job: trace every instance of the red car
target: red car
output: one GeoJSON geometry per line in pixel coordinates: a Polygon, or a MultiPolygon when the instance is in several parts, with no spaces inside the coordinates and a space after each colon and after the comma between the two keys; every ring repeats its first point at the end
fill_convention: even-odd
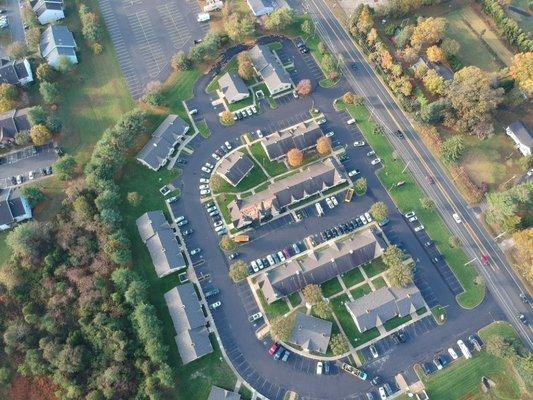
{"type": "Polygon", "coordinates": [[[485,255],[482,254],[480,258],[482,265],[487,266],[489,265],[489,257],[485,255]]]}
{"type": "Polygon", "coordinates": [[[271,347],[269,349],[269,355],[273,356],[278,350],[280,346],[278,343],[273,343],[271,347]]]}

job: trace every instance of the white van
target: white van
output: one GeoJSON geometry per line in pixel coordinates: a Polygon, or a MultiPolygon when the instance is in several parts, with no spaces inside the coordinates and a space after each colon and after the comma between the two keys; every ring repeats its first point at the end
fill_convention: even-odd
{"type": "Polygon", "coordinates": [[[318,216],[321,217],[324,215],[324,212],[322,207],[320,203],[315,203],[315,205],[317,212],[318,216]]]}
{"type": "Polygon", "coordinates": [[[462,221],[460,217],[457,213],[453,213],[452,216],[454,219],[456,223],[460,224],[462,221]]]}
{"type": "Polygon", "coordinates": [[[206,12],[202,13],[199,13],[197,16],[197,22],[205,22],[210,20],[210,14],[206,12]]]}
{"type": "Polygon", "coordinates": [[[351,118],[353,119],[349,119],[346,123],[349,125],[351,125],[355,123],[355,119],[351,118]]]}
{"type": "Polygon", "coordinates": [[[472,358],[472,356],[468,348],[462,340],[459,340],[458,339],[457,344],[459,347],[465,358],[468,359],[472,358]]]}

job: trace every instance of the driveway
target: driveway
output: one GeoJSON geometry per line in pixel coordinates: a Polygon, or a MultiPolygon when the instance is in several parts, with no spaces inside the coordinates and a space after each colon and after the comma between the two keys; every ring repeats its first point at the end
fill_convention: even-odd
{"type": "Polygon", "coordinates": [[[9,26],[2,32],[2,36],[5,36],[5,40],[2,41],[2,45],[0,47],[0,56],[5,57],[7,56],[5,52],[8,45],[12,43],[17,41],[22,43],[26,42],[25,36],[25,32],[22,21],[19,3],[17,0],[5,0],[5,7],[6,13],[3,15],[6,15],[8,20],[9,26]]]}
{"type": "Polygon", "coordinates": [[[170,60],[179,50],[187,53],[193,45],[193,40],[204,37],[209,28],[208,23],[200,23],[196,22],[196,16],[200,11],[197,1],[163,0],[99,0],[100,9],[117,54],[118,60],[131,93],[135,99],[141,97],[148,82],[156,80],[164,83],[171,73],[170,60]]]}

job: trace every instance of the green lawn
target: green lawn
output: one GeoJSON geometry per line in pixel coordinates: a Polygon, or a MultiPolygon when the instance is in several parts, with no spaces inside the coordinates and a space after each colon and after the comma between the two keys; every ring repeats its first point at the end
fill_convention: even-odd
{"type": "Polygon", "coordinates": [[[436,322],[441,325],[445,323],[447,318],[446,313],[446,308],[442,306],[438,305],[431,309],[431,312],[436,322]]]}
{"type": "Polygon", "coordinates": [[[404,317],[400,317],[398,316],[393,318],[387,321],[383,324],[384,328],[388,331],[390,331],[411,320],[412,319],[410,315],[408,315],[404,317]]]}
{"type": "Polygon", "coordinates": [[[7,248],[6,239],[8,234],[7,230],[6,232],[0,232],[0,268],[8,261],[11,255],[11,253],[8,247],[7,248]]]}
{"type": "MultiPolygon", "coordinates": [[[[231,193],[240,193],[245,192],[265,182],[268,178],[258,164],[254,160],[250,158],[254,165],[252,169],[244,179],[236,186],[231,185],[230,183],[222,179],[221,178],[222,183],[213,192],[214,194],[231,193]]],[[[249,156],[249,153],[246,149],[241,149],[242,153],[249,156]]]]}
{"type": "Polygon", "coordinates": [[[324,297],[328,298],[342,291],[342,287],[337,277],[335,277],[327,281],[320,285],[324,297]]]}
{"type": "Polygon", "coordinates": [[[239,394],[241,395],[241,399],[244,400],[251,400],[252,398],[252,392],[243,385],[242,385],[240,389],[239,390],[239,394]]]}
{"type": "Polygon", "coordinates": [[[252,93],[249,97],[234,103],[226,103],[228,107],[229,111],[234,112],[243,108],[249,107],[253,105],[254,103],[254,96],[252,93]]]}
{"type": "Polygon", "coordinates": [[[205,120],[199,121],[196,125],[199,132],[202,137],[206,138],[210,137],[211,133],[211,132],[205,120]]]}
{"type": "Polygon", "coordinates": [[[284,299],[280,299],[276,301],[271,304],[268,304],[263,293],[259,288],[256,292],[261,302],[263,308],[266,314],[267,318],[271,321],[277,317],[285,315],[286,313],[290,311],[289,307],[284,299]]]}
{"type": "Polygon", "coordinates": [[[387,270],[386,266],[383,262],[381,256],[380,258],[374,259],[371,263],[364,266],[363,265],[363,269],[368,277],[371,278],[387,270]]]}
{"type": "Polygon", "coordinates": [[[376,289],[376,290],[384,287],[387,286],[387,285],[383,277],[380,277],[376,278],[371,281],[374,285],[376,289]]]}
{"type": "MultiPolygon", "coordinates": [[[[424,225],[428,233],[446,259],[452,270],[465,290],[465,292],[457,296],[458,303],[464,308],[473,308],[480,304],[485,295],[485,284],[475,284],[475,280],[478,275],[473,265],[464,266],[468,259],[462,249],[449,247],[448,239],[451,234],[436,211],[423,209],[419,199],[425,196],[407,169],[402,173],[406,164],[400,160],[394,161],[392,155],[394,151],[386,136],[373,134],[374,123],[365,107],[361,106],[349,106],[348,110],[351,116],[355,118],[366,139],[383,161],[383,168],[379,171],[378,175],[385,188],[390,188],[399,181],[406,181],[402,187],[396,187],[388,191],[402,213],[414,210],[424,225]]],[[[338,109],[346,108],[342,101],[337,101],[338,109]]]]}
{"type": "Polygon", "coordinates": [[[236,199],[236,195],[232,194],[223,194],[216,196],[216,201],[218,205],[218,207],[227,225],[231,223],[231,218],[229,213],[228,206],[232,201],[236,199]]]}
{"type": "Polygon", "coordinates": [[[298,292],[294,293],[287,297],[290,303],[293,307],[296,307],[300,305],[302,301],[302,299],[299,293],[298,292]]]}
{"type": "Polygon", "coordinates": [[[372,292],[372,291],[369,285],[368,284],[364,284],[360,286],[351,290],[350,292],[355,300],[356,299],[357,299],[372,292]]]}
{"type": "Polygon", "coordinates": [[[341,276],[341,277],[344,282],[346,287],[349,288],[363,281],[365,279],[364,278],[360,269],[361,268],[355,268],[350,271],[342,275],[341,276]]]}
{"type": "Polygon", "coordinates": [[[359,346],[379,336],[379,333],[377,329],[372,329],[363,333],[359,332],[351,316],[343,303],[350,301],[345,294],[332,299],[330,303],[333,310],[342,328],[346,334],[349,340],[354,347],[359,346]]]}
{"type": "Polygon", "coordinates": [[[282,174],[289,170],[283,162],[274,162],[270,161],[263,147],[260,142],[256,142],[249,147],[252,155],[254,156],[257,161],[261,164],[268,174],[272,177],[282,174]]]}

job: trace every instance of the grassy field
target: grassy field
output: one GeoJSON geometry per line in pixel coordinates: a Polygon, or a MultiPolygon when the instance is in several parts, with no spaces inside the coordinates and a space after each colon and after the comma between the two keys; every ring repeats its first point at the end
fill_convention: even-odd
{"type": "MultiPolygon", "coordinates": [[[[236,186],[231,185],[230,183],[224,180],[222,184],[213,191],[215,194],[226,193],[241,193],[249,190],[261,184],[267,180],[267,177],[262,170],[252,158],[251,160],[255,165],[245,178],[236,186]]],[[[242,150],[242,153],[249,155],[248,150],[242,150]]]]}
{"type": "Polygon", "coordinates": [[[341,278],[344,282],[347,288],[349,288],[363,281],[365,279],[364,278],[360,269],[359,268],[355,268],[350,271],[342,275],[341,278]]]}
{"type": "Polygon", "coordinates": [[[288,169],[284,163],[280,162],[274,162],[270,161],[263,147],[260,142],[256,142],[250,146],[250,150],[252,154],[255,158],[263,167],[270,176],[270,177],[274,177],[278,175],[282,174],[288,171],[288,169]]]}
{"type": "MultiPolygon", "coordinates": [[[[393,148],[386,136],[373,134],[374,123],[365,107],[349,106],[348,110],[351,116],[356,119],[357,123],[369,143],[383,161],[383,168],[379,171],[378,176],[386,188],[390,188],[399,181],[405,181],[404,185],[400,187],[394,187],[389,193],[403,214],[409,211],[415,211],[418,217],[423,223],[429,235],[438,247],[465,290],[465,292],[457,296],[458,303],[465,308],[473,308],[480,304],[485,295],[485,284],[476,284],[475,280],[478,275],[473,265],[464,266],[469,261],[462,249],[450,247],[448,240],[451,234],[436,211],[422,208],[420,201],[425,195],[415,181],[407,169],[402,173],[406,164],[400,160],[393,160],[393,148]]],[[[342,101],[337,101],[338,109],[344,108],[342,101]]]]}
{"type": "Polygon", "coordinates": [[[323,295],[323,296],[327,298],[332,296],[342,291],[342,288],[340,283],[337,277],[335,277],[327,281],[320,285],[323,295]]]}
{"type": "Polygon", "coordinates": [[[382,258],[378,258],[373,260],[370,264],[363,266],[363,269],[368,277],[371,278],[383,272],[387,269],[386,265],[383,263],[382,258]]]}
{"type": "Polygon", "coordinates": [[[257,294],[268,319],[271,320],[277,317],[285,315],[286,313],[290,311],[289,307],[284,299],[278,300],[269,305],[266,300],[262,291],[257,289],[257,294]]]}
{"type": "Polygon", "coordinates": [[[374,285],[376,289],[376,290],[387,286],[387,285],[383,277],[379,277],[377,278],[376,278],[371,281],[374,285]]]}
{"type": "Polygon", "coordinates": [[[211,133],[211,132],[205,120],[199,121],[196,125],[199,132],[202,137],[206,138],[210,137],[211,133]]]}
{"type": "Polygon", "coordinates": [[[348,296],[345,294],[332,299],[330,303],[335,314],[342,328],[346,334],[348,339],[354,347],[356,347],[373,339],[379,336],[379,333],[377,329],[372,329],[363,333],[359,332],[351,316],[343,303],[349,302],[348,296]]]}
{"type": "Polygon", "coordinates": [[[368,284],[364,284],[360,286],[351,290],[350,292],[355,300],[356,299],[357,299],[372,292],[372,290],[368,284]]]}
{"type": "Polygon", "coordinates": [[[390,331],[411,320],[412,319],[410,315],[408,315],[404,317],[400,317],[398,316],[393,318],[387,321],[383,324],[385,330],[390,331]]]}

